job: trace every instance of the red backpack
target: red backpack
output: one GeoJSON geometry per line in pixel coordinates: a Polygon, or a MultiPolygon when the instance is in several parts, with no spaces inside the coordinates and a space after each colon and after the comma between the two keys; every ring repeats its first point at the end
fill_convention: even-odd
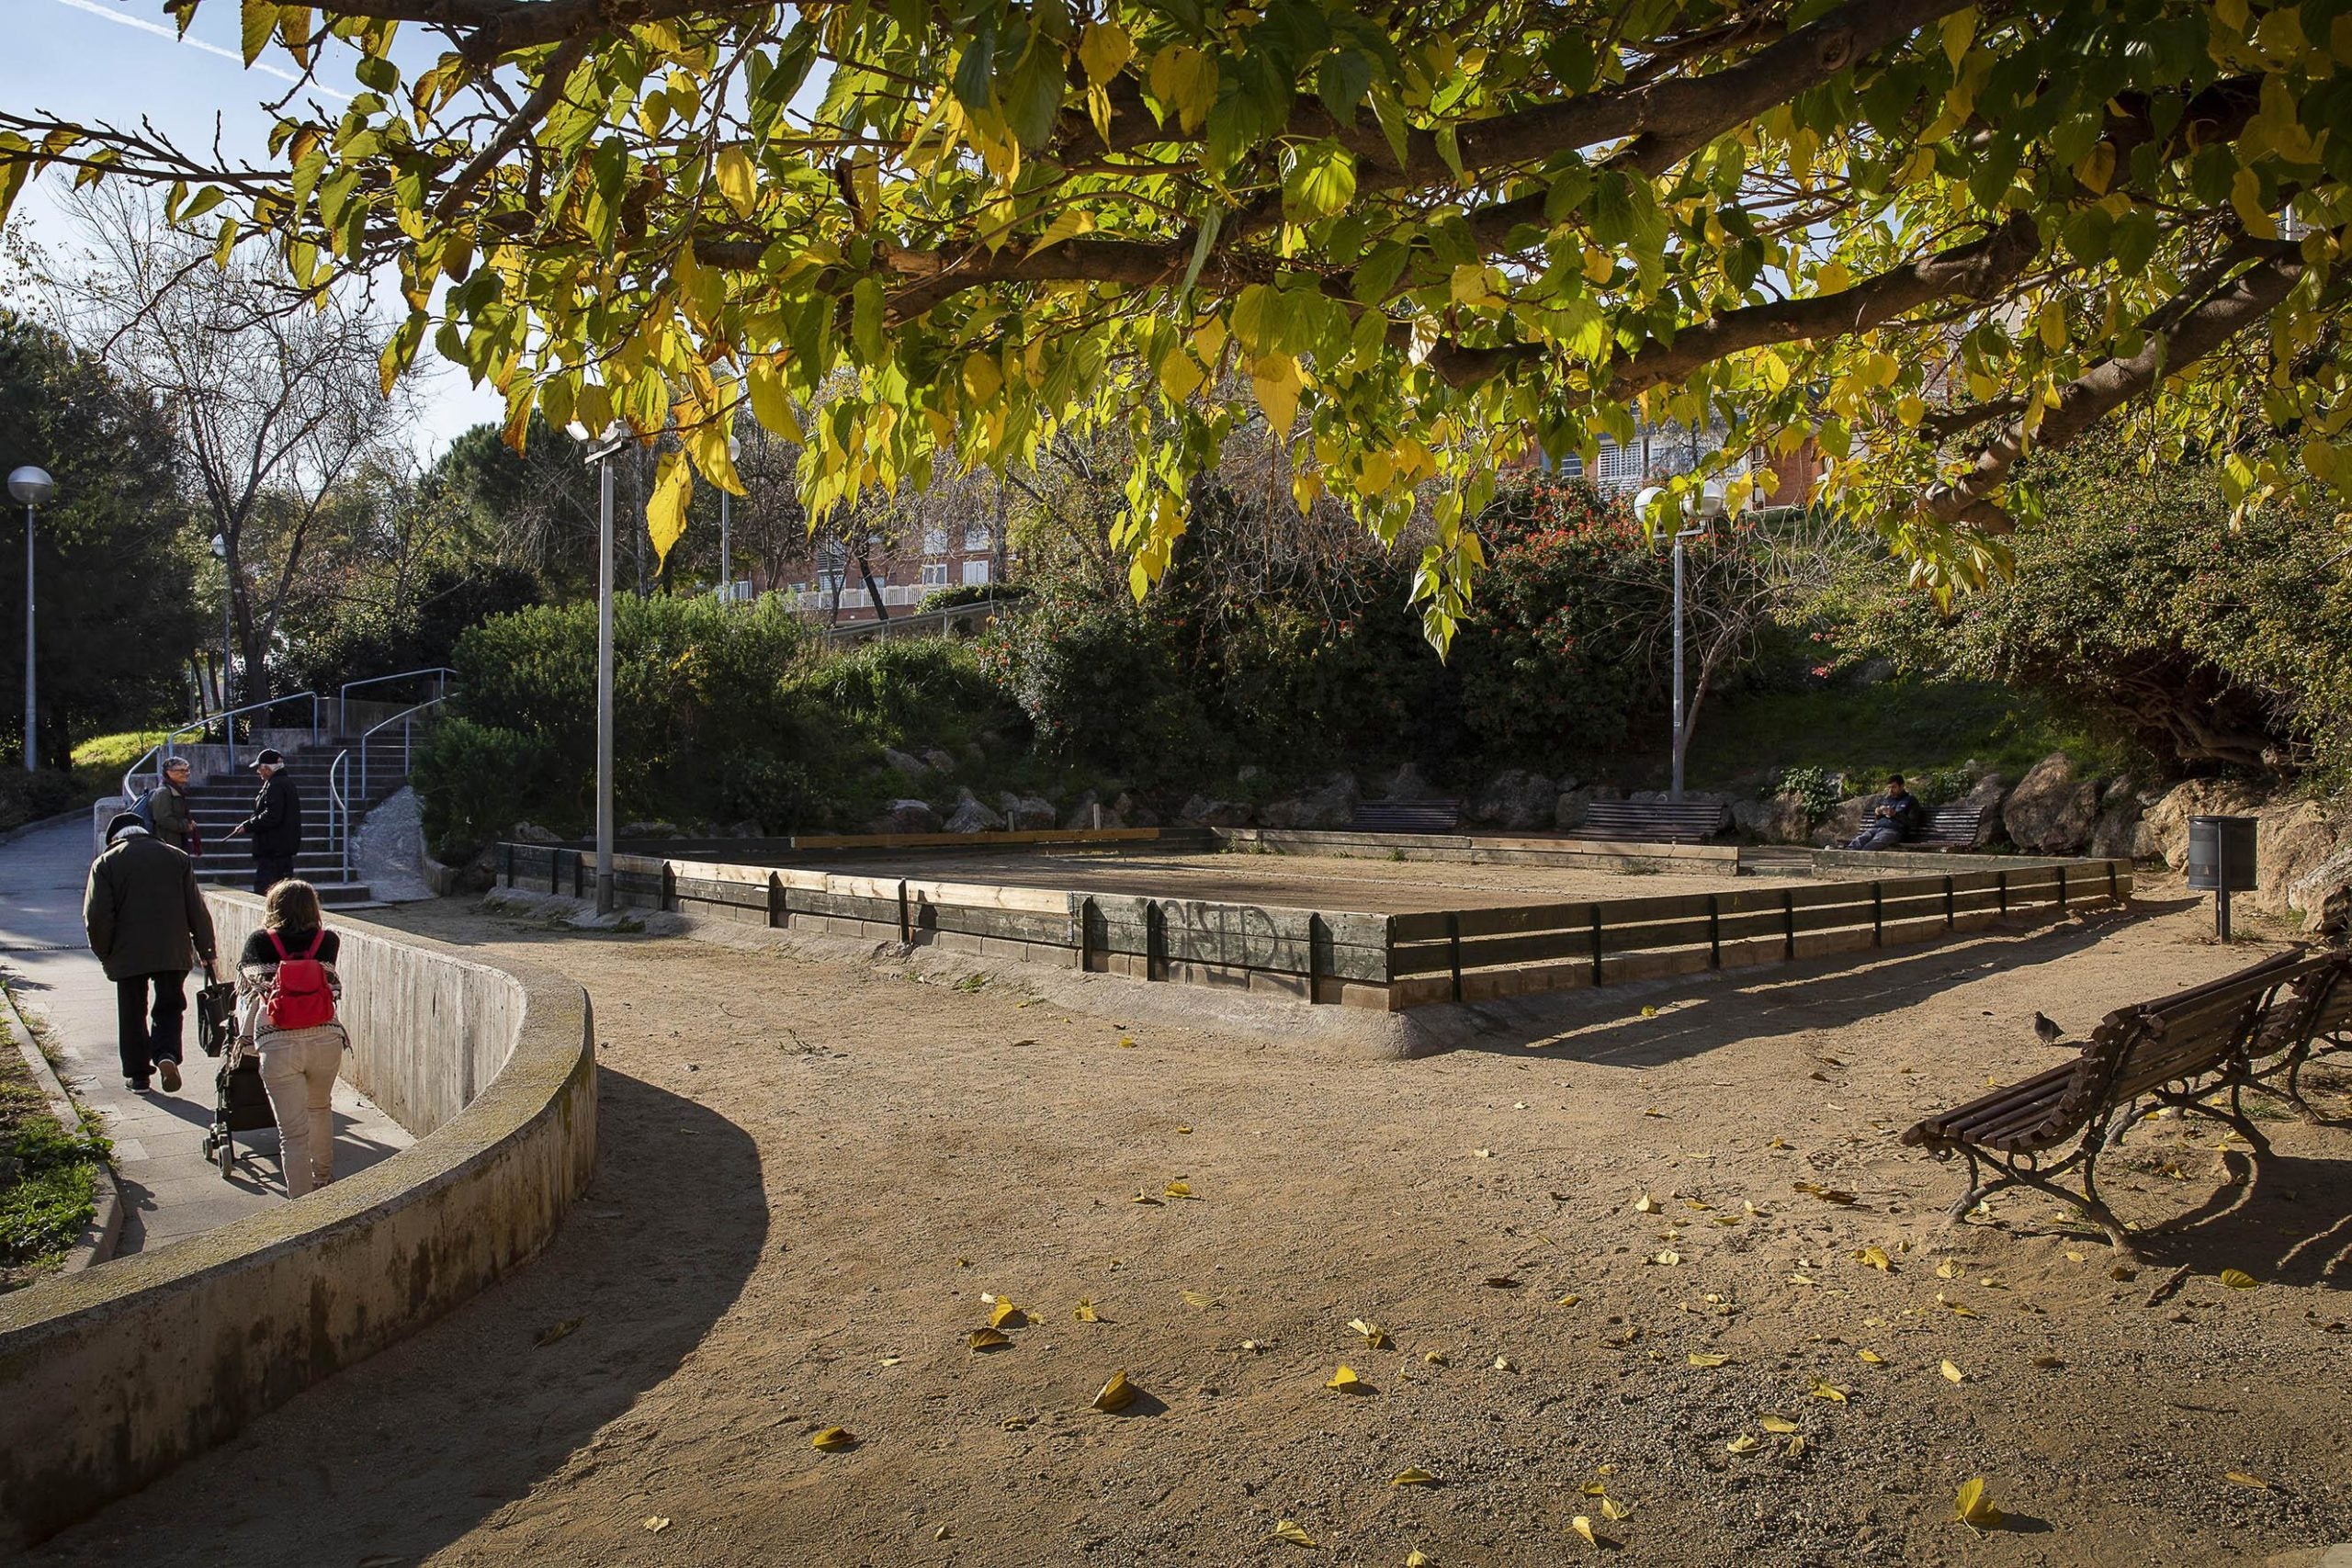
{"type": "Polygon", "coordinates": [[[280,959],[264,1001],[272,1030],[283,1032],[316,1027],[334,1022],[334,999],[322,964],[315,956],[323,939],[324,931],[315,933],[308,949],[300,956],[290,956],[276,931],[266,932],[280,959]]]}

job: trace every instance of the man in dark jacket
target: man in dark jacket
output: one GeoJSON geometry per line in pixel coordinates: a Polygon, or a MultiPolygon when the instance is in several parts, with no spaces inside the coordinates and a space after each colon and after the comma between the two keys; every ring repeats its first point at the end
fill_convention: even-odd
{"type": "Polygon", "coordinates": [[[135,811],[157,838],[194,858],[201,854],[200,840],[187,793],[192,772],[187,759],[174,757],[164,761],[159,784],[141,797],[135,811]]]}
{"type": "Polygon", "coordinates": [[[1892,774],[1886,781],[1886,794],[1872,804],[1864,818],[1861,829],[1845,847],[1850,850],[1880,851],[1893,849],[1917,836],[1926,824],[1926,812],[1918,799],[1908,793],[1902,774],[1892,774]]]}
{"type": "Polygon", "coordinates": [[[254,813],[231,831],[229,837],[250,836],[254,867],[254,892],[266,895],[277,882],[292,878],[303,839],[301,802],[279,750],[266,748],[256,756],[253,767],[264,782],[255,798],[254,813]]]}
{"type": "Polygon", "coordinates": [[[165,1092],[178,1091],[187,974],[200,956],[209,968],[215,956],[215,931],[187,856],[153,835],[135,814],[125,812],[111,818],[107,847],[92,864],[85,890],[85,920],[89,945],[118,988],[119,1047],[127,1089],[147,1092],[151,1077],[159,1077],[165,1092]]]}

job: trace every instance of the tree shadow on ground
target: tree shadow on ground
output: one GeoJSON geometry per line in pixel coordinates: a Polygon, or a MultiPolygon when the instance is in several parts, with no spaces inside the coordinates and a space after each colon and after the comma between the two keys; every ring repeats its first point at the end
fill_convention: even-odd
{"type": "MultiPolygon", "coordinates": [[[[2136,907],[2131,917],[2102,911],[2057,925],[2011,932],[1998,928],[1917,947],[1870,951],[1486,1002],[1415,1010],[1408,1016],[1434,1050],[1487,1050],[1515,1055],[1540,1049],[1546,1058],[1634,1067],[1659,1066],[1734,1043],[1839,1027],[1924,1001],[1943,991],[1998,973],[2045,966],[2095,946],[2120,919],[2169,911],[2181,906],[2170,902],[2136,907]]],[[[2072,1033],[2085,1035],[2096,1021],[2064,1018],[2072,1033]]],[[[2048,1008],[2061,1009],[2067,996],[2054,982],[2048,1008]]],[[[2151,976],[2150,994],[2162,994],[2163,977],[2151,976]]]]}
{"type": "Polygon", "coordinates": [[[2243,1271],[2263,1285],[2301,1285],[2352,1291],[2352,1169],[2344,1161],[2291,1156],[2277,1149],[2259,1160],[2233,1150],[2223,1156],[2229,1173],[2216,1176],[2210,1195],[2187,1213],[2150,1215],[2151,1202],[2132,1203],[2133,1246],[2149,1268],[2188,1267],[2194,1276],[2211,1278],[2228,1269],[2243,1271]]]}
{"type": "Polygon", "coordinates": [[[768,1213],[758,1152],[752,1137],[711,1110],[610,1069],[599,1069],[599,1170],[546,1254],[421,1333],[330,1379],[252,1425],[234,1440],[55,1538],[31,1556],[37,1562],[412,1563],[443,1549],[568,1466],[601,1430],[671,1376],[738,1299],[767,1241],[768,1213]]]}

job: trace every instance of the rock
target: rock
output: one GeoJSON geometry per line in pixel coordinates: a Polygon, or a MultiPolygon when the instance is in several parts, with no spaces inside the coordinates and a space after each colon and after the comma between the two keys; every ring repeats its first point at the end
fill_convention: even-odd
{"type": "Polygon", "coordinates": [[[617,837],[624,839],[669,839],[682,836],[680,829],[674,824],[665,821],[654,819],[636,821],[623,825],[618,829],[617,837]]]}
{"type": "Polygon", "coordinates": [[[763,825],[755,820],[744,819],[732,824],[725,831],[725,836],[739,839],[757,839],[764,836],[763,825]]]}
{"type": "Polygon", "coordinates": [[[2009,840],[2021,850],[2041,854],[2067,855],[2078,852],[2089,840],[2098,818],[2099,790],[2096,781],[2080,775],[2064,753],[2053,753],[2031,768],[2005,802],[2001,818],[2009,840]]]}
{"type": "Polygon", "coordinates": [[[1115,816],[1125,825],[1139,828],[1153,828],[1160,825],[1160,818],[1158,813],[1127,792],[1122,792],[1112,803],[1108,816],[1115,816]]]}
{"type": "Polygon", "coordinates": [[[2091,857],[2102,859],[2135,859],[2143,808],[2136,800],[2127,796],[2117,803],[2102,807],[2092,832],[2087,852],[2091,857]]]}
{"type": "Polygon", "coordinates": [[[987,751],[978,740],[967,743],[962,750],[961,755],[965,763],[977,770],[985,768],[987,764],[987,751]]]}
{"type": "Polygon", "coordinates": [[[883,753],[886,763],[910,783],[920,781],[933,771],[922,760],[907,752],[886,747],[883,753]]]}
{"type": "Polygon", "coordinates": [[[2287,889],[2286,903],[2290,910],[2302,915],[2305,931],[2339,937],[2352,931],[2352,843],[2346,844],[2297,878],[2287,889]]]}
{"type": "Polygon", "coordinates": [[[1345,828],[1353,816],[1361,800],[1361,787],[1351,773],[1340,773],[1331,776],[1321,788],[1309,793],[1292,803],[1295,807],[1294,826],[1299,829],[1325,830],[1345,828]]]}
{"type": "Polygon", "coordinates": [[[2290,892],[2293,886],[2333,856],[2350,824],[2333,818],[2318,805],[2306,799],[2265,807],[2256,813],[2256,903],[2261,908],[2282,915],[2290,909],[2290,892]]]}
{"type": "Polygon", "coordinates": [[[1057,825],[1057,814],[1052,803],[1034,794],[1021,795],[1006,792],[1001,795],[999,807],[1008,828],[1015,831],[1049,830],[1057,825]]]}
{"type": "Polygon", "coordinates": [[[1123,826],[1113,808],[1102,806],[1097,792],[1090,789],[1082,794],[1069,814],[1064,818],[1061,826],[1066,831],[1123,826]]]}
{"type": "Polygon", "coordinates": [[[952,774],[956,769],[956,760],[952,754],[939,748],[932,748],[922,753],[921,760],[923,765],[931,771],[943,774],[952,774]]]}
{"type": "Polygon", "coordinates": [[[1998,807],[2008,793],[2008,782],[1997,773],[1985,773],[1976,778],[1965,795],[1956,803],[1980,812],[1998,807]]]}
{"type": "Polygon", "coordinates": [[[1382,784],[1383,798],[1394,801],[1422,801],[1439,798],[1439,792],[1419,772],[1415,764],[1409,761],[1403,764],[1382,784]]]}
{"type": "Polygon", "coordinates": [[[1246,786],[1263,777],[1264,770],[1257,764],[1245,764],[1237,771],[1236,776],[1237,784],[1246,786]]]}
{"type": "Polygon", "coordinates": [[[1799,844],[1805,842],[1809,825],[1808,813],[1803,797],[1792,795],[1779,795],[1735,801],[1730,807],[1736,829],[1765,843],[1799,844]]]}
{"type": "Polygon", "coordinates": [[[1877,797],[1873,795],[1859,795],[1839,802],[1826,818],[1813,827],[1809,841],[1815,846],[1827,847],[1842,846],[1858,835],[1877,797]]]}
{"type": "Polygon", "coordinates": [[[944,830],[953,833],[973,833],[1002,830],[1005,825],[1000,815],[977,799],[967,787],[958,790],[956,804],[945,822],[944,830]]]}
{"type": "Polygon", "coordinates": [[[926,802],[917,799],[899,799],[891,801],[884,812],[867,823],[867,831],[879,834],[936,833],[942,829],[941,820],[936,811],[926,802]]]}
{"type": "Polygon", "coordinates": [[[1587,820],[1589,805],[1594,801],[1623,798],[1621,792],[1611,786],[1598,784],[1580,786],[1564,791],[1556,795],[1554,804],[1554,826],[1559,831],[1570,831],[1581,828],[1587,820]]]}
{"type": "Polygon", "coordinates": [[[513,826],[509,836],[514,841],[537,844],[554,844],[563,841],[558,835],[534,823],[527,821],[519,821],[513,826]]]}
{"type": "Polygon", "coordinates": [[[2253,815],[2259,804],[2259,796],[2245,784],[2225,780],[2192,780],[2175,786],[2146,809],[2134,838],[2134,859],[2160,859],[2176,871],[2186,867],[2188,853],[2188,818],[2198,815],[2253,815]]]}
{"type": "Polygon", "coordinates": [[[1550,779],[1514,767],[1497,774],[1480,793],[1468,815],[1475,820],[1511,830],[1524,830],[1550,826],[1556,817],[1557,789],[1550,779]]]}
{"type": "Polygon", "coordinates": [[[1249,826],[1251,807],[1245,803],[1215,799],[1194,793],[1180,809],[1177,819],[1180,826],[1232,828],[1249,826]]]}

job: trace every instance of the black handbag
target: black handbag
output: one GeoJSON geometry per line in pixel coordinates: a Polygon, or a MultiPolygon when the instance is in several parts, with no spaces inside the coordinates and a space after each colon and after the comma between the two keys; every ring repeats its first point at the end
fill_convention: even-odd
{"type": "Polygon", "coordinates": [[[237,1032],[236,1011],[237,988],[232,981],[199,987],[196,998],[198,1040],[201,1048],[208,1056],[218,1057],[233,1043],[237,1032]]]}

